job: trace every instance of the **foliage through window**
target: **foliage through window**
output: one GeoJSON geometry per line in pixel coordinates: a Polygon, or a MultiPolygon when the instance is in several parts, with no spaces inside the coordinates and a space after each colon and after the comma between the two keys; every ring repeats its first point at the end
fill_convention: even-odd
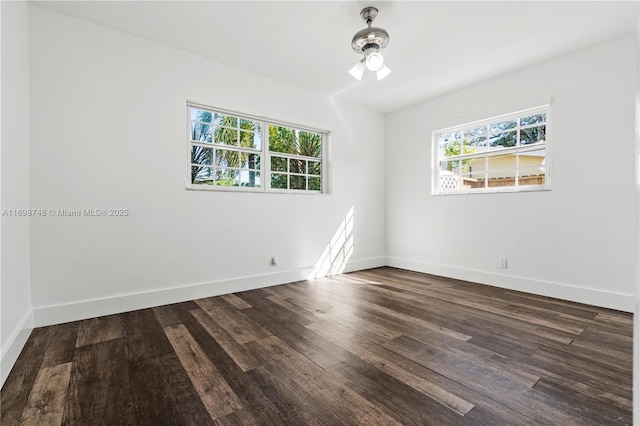
{"type": "Polygon", "coordinates": [[[327,135],[326,132],[298,127],[214,110],[193,104],[189,104],[189,112],[190,188],[221,188],[243,190],[310,192],[323,192],[323,153],[327,135]]]}
{"type": "Polygon", "coordinates": [[[549,105],[477,122],[436,131],[433,135],[435,169],[433,190],[433,194],[512,191],[549,189],[549,180],[547,171],[549,110],[549,105]]]}

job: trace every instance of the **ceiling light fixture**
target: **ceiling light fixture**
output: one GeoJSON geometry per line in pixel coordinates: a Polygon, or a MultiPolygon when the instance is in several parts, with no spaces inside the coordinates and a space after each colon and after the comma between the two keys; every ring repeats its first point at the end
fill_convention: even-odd
{"type": "Polygon", "coordinates": [[[391,71],[384,63],[384,59],[381,52],[389,43],[389,36],[386,30],[371,26],[378,13],[378,9],[374,7],[366,7],[361,11],[360,15],[368,27],[357,32],[352,39],[352,48],[356,53],[364,55],[364,59],[360,60],[349,72],[356,80],[361,80],[364,73],[365,69],[376,72],[377,80],[380,80],[387,76],[391,71]]]}

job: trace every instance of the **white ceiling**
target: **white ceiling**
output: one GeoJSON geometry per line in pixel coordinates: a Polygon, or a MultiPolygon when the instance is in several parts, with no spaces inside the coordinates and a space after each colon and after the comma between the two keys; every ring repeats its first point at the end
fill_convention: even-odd
{"type": "Polygon", "coordinates": [[[105,1],[39,1],[38,5],[131,34],[194,53],[265,76],[360,104],[382,112],[389,112],[471,83],[585,46],[636,30],[638,15],[638,1],[568,2],[513,1],[509,2],[359,1],[299,1],[295,2],[247,1],[105,1]],[[365,26],[358,13],[365,6],[378,6],[379,14],[374,24],[387,30],[391,41],[384,52],[385,62],[393,71],[385,80],[378,81],[368,72],[362,82],[355,81],[347,72],[360,57],[350,47],[352,35],[365,26]]]}

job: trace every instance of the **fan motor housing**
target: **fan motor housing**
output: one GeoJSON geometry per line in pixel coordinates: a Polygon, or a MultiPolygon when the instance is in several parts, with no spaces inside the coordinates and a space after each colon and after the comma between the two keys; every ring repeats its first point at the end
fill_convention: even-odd
{"type": "Polygon", "coordinates": [[[353,36],[352,43],[352,48],[356,53],[363,54],[369,49],[374,48],[378,51],[383,49],[389,44],[389,35],[385,29],[374,27],[370,27],[359,31],[353,36]]]}

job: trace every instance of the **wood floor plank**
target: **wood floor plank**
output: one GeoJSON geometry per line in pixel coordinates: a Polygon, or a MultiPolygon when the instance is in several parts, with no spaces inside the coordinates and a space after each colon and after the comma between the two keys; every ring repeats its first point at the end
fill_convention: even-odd
{"type": "Polygon", "coordinates": [[[314,341],[314,335],[300,323],[285,320],[288,310],[275,303],[265,298],[262,299],[256,298],[251,301],[254,308],[245,311],[254,321],[264,324],[272,334],[321,367],[327,367],[335,364],[341,361],[325,346],[314,341]],[[282,316],[273,315],[276,313],[282,316]]]}
{"type": "Polygon", "coordinates": [[[464,383],[471,388],[484,395],[504,401],[506,405],[524,414],[534,418],[539,417],[546,421],[571,423],[571,417],[542,403],[534,403],[528,396],[533,389],[511,380],[465,360],[449,356],[443,351],[438,351],[419,342],[403,337],[389,343],[388,347],[396,352],[436,371],[459,383],[464,383]]]}
{"type": "Polygon", "coordinates": [[[200,308],[193,300],[185,302],[161,306],[152,308],[153,311],[158,321],[163,328],[169,326],[180,324],[182,321],[178,312],[187,311],[200,308]]]}
{"type": "Polygon", "coordinates": [[[331,367],[330,371],[334,377],[359,394],[362,398],[373,403],[377,407],[391,417],[398,423],[404,425],[431,425],[454,424],[459,423],[461,418],[459,414],[445,408],[432,399],[365,363],[361,363],[357,368],[353,364],[341,363],[331,367]]]}
{"type": "MultiPolygon", "coordinates": [[[[410,301],[400,304],[393,301],[386,301],[380,304],[406,314],[437,323],[448,323],[450,327],[460,321],[482,329],[493,330],[501,335],[516,339],[524,333],[524,337],[528,342],[531,334],[537,343],[543,343],[548,340],[566,344],[571,344],[576,335],[530,323],[526,321],[507,317],[498,313],[485,310],[478,310],[470,306],[462,305],[453,301],[425,298],[419,303],[414,303],[410,301]],[[449,315],[452,312],[456,312],[456,316],[449,315]]],[[[472,334],[467,331],[465,334],[472,334]]]]}
{"type": "MultiPolygon", "coordinates": [[[[318,404],[314,393],[310,393],[308,389],[302,386],[296,381],[286,380],[286,376],[281,378],[267,369],[267,366],[261,366],[247,373],[261,390],[283,416],[285,420],[282,424],[291,425],[317,425],[328,426],[341,424],[340,419],[330,412],[324,404],[318,404]]],[[[252,346],[256,342],[251,342],[247,345],[252,346]]]]}
{"type": "Polygon", "coordinates": [[[241,403],[236,395],[188,331],[182,324],[163,328],[180,361],[187,373],[200,398],[204,404],[211,418],[215,419],[226,415],[242,408],[241,403]]]}
{"type": "Polygon", "coordinates": [[[298,294],[294,297],[289,297],[288,301],[317,317],[325,319],[333,319],[356,329],[366,329],[373,333],[377,334],[384,338],[391,339],[399,337],[402,333],[379,324],[352,312],[352,310],[345,306],[336,299],[332,300],[326,298],[310,295],[298,294]]]}
{"type": "Polygon", "coordinates": [[[184,425],[203,426],[215,424],[203,404],[176,354],[172,352],[137,362],[131,363],[131,385],[136,407],[137,419],[144,419],[142,423],[161,426],[184,425]]]}
{"type": "Polygon", "coordinates": [[[121,322],[124,334],[127,340],[127,353],[129,362],[134,362],[171,352],[172,348],[167,339],[162,327],[151,309],[146,309],[124,313],[120,315],[121,322]]]}
{"type": "Polygon", "coordinates": [[[273,295],[266,297],[266,299],[276,304],[280,305],[280,306],[305,319],[310,322],[313,322],[317,320],[317,316],[314,315],[296,305],[279,296],[273,295]]]}
{"type": "Polygon", "coordinates": [[[395,364],[387,358],[382,357],[358,345],[352,337],[352,336],[342,330],[338,330],[337,327],[327,328],[314,323],[306,327],[318,333],[364,361],[375,366],[391,376],[405,383],[409,386],[460,414],[463,415],[469,412],[474,406],[473,404],[430,382],[402,368],[395,364]]]}
{"type": "Polygon", "coordinates": [[[72,322],[48,327],[49,336],[49,341],[41,367],[52,367],[73,361],[73,359],[79,327],[79,322],[72,322]]]}
{"type": "MultiPolygon", "coordinates": [[[[543,316],[532,307],[522,305],[518,306],[512,303],[506,303],[488,295],[477,294],[472,298],[460,297],[463,292],[467,291],[467,286],[464,286],[462,290],[453,285],[452,287],[435,289],[430,290],[430,296],[434,298],[473,308],[477,310],[494,313],[508,318],[521,320],[528,323],[547,327],[556,330],[576,335],[584,331],[585,325],[576,320],[562,317],[555,311],[543,316]]],[[[472,288],[482,288],[477,285],[472,288]]],[[[497,291],[493,288],[492,292],[497,291]]]]}
{"type": "Polygon", "coordinates": [[[349,388],[341,385],[338,381],[325,374],[323,370],[314,363],[302,356],[277,337],[273,336],[255,342],[255,345],[261,348],[263,353],[268,354],[271,359],[263,363],[264,368],[282,380],[297,383],[300,387],[305,388],[309,391],[316,391],[324,403],[325,407],[344,423],[368,425],[375,424],[398,424],[395,420],[363,397],[349,388]],[[291,376],[290,371],[295,371],[299,373],[291,376]]]}
{"type": "Polygon", "coordinates": [[[393,268],[386,267],[258,289],[34,329],[0,393],[1,424],[128,425],[368,425],[389,424],[450,426],[600,425],[631,424],[632,414],[633,327],[632,314],[499,288],[393,268]]]}
{"type": "Polygon", "coordinates": [[[196,319],[243,371],[247,371],[257,366],[257,362],[247,351],[244,346],[240,344],[221,326],[210,316],[200,309],[191,311],[191,313],[196,319]]]}
{"type": "Polygon", "coordinates": [[[531,358],[538,359],[557,366],[562,366],[563,369],[582,375],[596,377],[604,383],[615,385],[621,385],[631,387],[632,383],[632,378],[628,371],[619,369],[617,367],[590,360],[586,358],[569,353],[569,352],[543,346],[531,355],[531,358]]]}
{"type": "Polygon", "coordinates": [[[221,299],[225,301],[234,307],[239,310],[251,308],[252,306],[242,299],[233,294],[226,294],[228,295],[223,295],[222,294],[221,299]]]}
{"type": "Polygon", "coordinates": [[[196,303],[216,321],[227,330],[227,331],[238,343],[242,344],[269,336],[271,334],[261,326],[250,319],[243,313],[237,309],[225,303],[219,298],[196,299],[196,303]]]}
{"type": "Polygon", "coordinates": [[[216,420],[215,425],[226,426],[235,426],[239,425],[248,426],[258,426],[260,425],[253,415],[250,409],[242,409],[217,419],[216,420]]]}
{"type": "MultiPolygon", "coordinates": [[[[376,355],[383,361],[377,362],[372,358],[368,361],[373,366],[383,371],[388,363],[393,363],[414,376],[419,377],[427,384],[432,384],[474,405],[474,407],[464,415],[463,420],[468,417],[479,420],[471,425],[480,424],[495,425],[499,424],[510,425],[516,424],[520,425],[539,424],[529,417],[515,411],[491,399],[428,368],[369,340],[360,333],[344,328],[336,324],[328,324],[328,332],[339,330],[347,335],[352,343],[376,355]]],[[[443,405],[454,405],[455,401],[451,401],[444,395],[439,395],[437,391],[429,390],[429,393],[424,392],[443,405]]],[[[461,419],[457,424],[468,424],[461,419]]],[[[306,327],[314,327],[320,323],[316,323],[306,327]]],[[[460,412],[458,407],[455,411],[460,412]]]]}
{"type": "Polygon", "coordinates": [[[121,321],[119,315],[110,315],[101,317],[84,320],[79,323],[79,328],[76,343],[76,347],[80,347],[88,345],[121,338],[124,337],[124,334],[121,321]]]}
{"type": "MultiPolygon", "coordinates": [[[[603,382],[597,377],[593,377],[588,374],[578,370],[561,365],[557,365],[553,360],[541,360],[536,358],[515,356],[516,357],[498,357],[494,358],[495,362],[501,364],[508,365],[512,368],[517,368],[537,374],[549,381],[564,383],[568,386],[571,384],[576,392],[582,393],[587,392],[597,393],[601,398],[613,400],[621,399],[629,403],[631,402],[631,387],[609,382],[603,382]]],[[[619,401],[613,405],[619,406],[619,401]]]]}
{"type": "MultiPolygon", "coordinates": [[[[229,385],[239,399],[244,410],[251,412],[254,417],[259,420],[261,425],[280,425],[288,423],[283,415],[262,391],[257,384],[251,381],[249,375],[259,363],[255,361],[256,357],[247,350],[248,357],[253,365],[251,370],[243,371],[231,356],[197,319],[196,316],[209,317],[202,309],[195,309],[189,310],[186,306],[178,310],[181,321],[229,385]]],[[[229,337],[236,345],[238,343],[229,337]]]]}
{"type": "Polygon", "coordinates": [[[38,425],[57,425],[61,424],[63,416],[67,390],[70,378],[72,363],[68,362],[50,367],[41,368],[38,373],[25,408],[22,414],[20,424],[25,426],[38,425]]]}
{"type": "Polygon", "coordinates": [[[63,424],[74,425],[109,425],[113,424],[124,425],[136,425],[137,422],[129,378],[129,368],[124,339],[110,339],[97,343],[78,347],[75,351],[69,386],[67,394],[63,424]]]}
{"type": "Polygon", "coordinates": [[[26,405],[44,357],[50,343],[51,343],[49,329],[42,327],[33,330],[8,377],[5,382],[0,393],[0,403],[1,411],[0,424],[13,424],[9,419],[13,419],[17,418],[19,420],[26,405]]]}
{"type": "Polygon", "coordinates": [[[538,398],[547,404],[552,405],[561,411],[569,414],[578,424],[609,425],[630,425],[632,421],[631,412],[612,406],[596,399],[585,395],[572,392],[561,384],[549,382],[543,379],[535,386],[536,394],[532,393],[533,397],[538,398]]]}

